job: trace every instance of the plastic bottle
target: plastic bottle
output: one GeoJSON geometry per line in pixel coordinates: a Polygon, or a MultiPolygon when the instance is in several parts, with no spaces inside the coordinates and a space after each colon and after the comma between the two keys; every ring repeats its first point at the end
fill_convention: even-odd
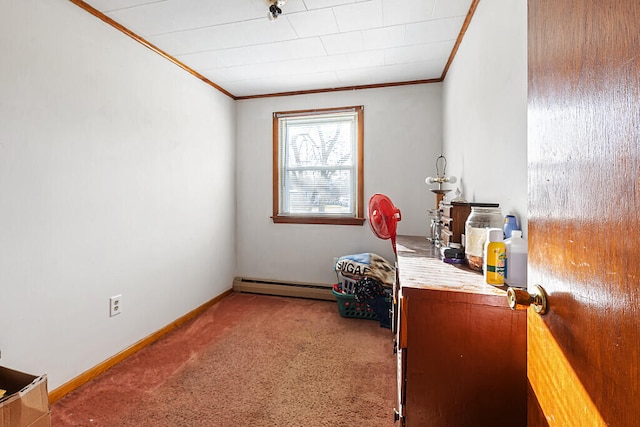
{"type": "Polygon", "coordinates": [[[487,231],[487,240],[484,246],[484,256],[483,267],[485,283],[493,285],[504,285],[505,265],[506,256],[505,245],[503,239],[503,228],[489,228],[487,231]]]}
{"type": "Polygon", "coordinates": [[[504,232],[504,239],[512,237],[512,233],[514,230],[518,230],[520,229],[517,222],[517,218],[513,215],[506,215],[503,228],[504,232]]]}
{"type": "Polygon", "coordinates": [[[505,283],[512,287],[516,287],[527,288],[527,267],[528,245],[526,240],[522,236],[522,231],[518,230],[512,230],[512,237],[505,240],[506,259],[505,283]]]}

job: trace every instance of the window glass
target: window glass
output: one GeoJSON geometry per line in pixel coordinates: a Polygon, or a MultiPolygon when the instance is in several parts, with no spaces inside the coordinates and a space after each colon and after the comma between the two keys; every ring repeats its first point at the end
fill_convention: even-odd
{"type": "Polygon", "coordinates": [[[362,107],[348,107],[338,109],[274,113],[274,222],[282,222],[362,224],[362,138],[363,116],[362,107]]]}

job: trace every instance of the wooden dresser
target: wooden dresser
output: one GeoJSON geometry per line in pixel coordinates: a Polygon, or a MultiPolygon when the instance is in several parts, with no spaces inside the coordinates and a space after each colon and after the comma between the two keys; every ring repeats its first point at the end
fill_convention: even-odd
{"type": "Polygon", "coordinates": [[[481,274],[464,267],[444,263],[440,259],[436,248],[422,236],[397,236],[399,285],[397,296],[398,310],[396,332],[398,367],[398,400],[396,411],[401,425],[409,427],[466,427],[470,426],[523,427],[527,425],[526,330],[526,311],[511,311],[508,305],[505,289],[485,284],[481,274]]]}

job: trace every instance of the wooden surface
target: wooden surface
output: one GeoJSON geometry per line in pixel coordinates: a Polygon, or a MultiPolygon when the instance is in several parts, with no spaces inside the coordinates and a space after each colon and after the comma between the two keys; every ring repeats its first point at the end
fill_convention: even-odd
{"type": "Polygon", "coordinates": [[[455,427],[483,425],[514,427],[525,426],[527,421],[526,342],[526,311],[515,312],[509,309],[504,289],[484,284],[482,275],[477,272],[441,262],[431,244],[423,237],[398,236],[398,265],[401,289],[402,306],[399,331],[401,354],[406,360],[398,372],[406,377],[403,411],[406,426],[455,427]]]}
{"type": "Polygon", "coordinates": [[[443,204],[441,209],[442,211],[442,234],[441,238],[447,245],[452,242],[462,244],[461,238],[465,231],[466,220],[471,212],[471,206],[467,203],[454,203],[448,204],[443,204]]]}
{"type": "Polygon", "coordinates": [[[534,392],[531,387],[530,383],[528,383],[527,396],[527,418],[528,426],[534,427],[549,427],[547,420],[534,392]]]}
{"type": "MultiPolygon", "coordinates": [[[[634,426],[640,424],[640,263],[639,216],[640,206],[640,32],[640,3],[636,0],[603,1],[597,0],[547,1],[529,0],[529,136],[529,283],[542,285],[549,297],[549,313],[542,317],[529,312],[529,382],[550,426],[634,426]]],[[[544,425],[532,418],[530,426],[544,425]]]]}
{"type": "Polygon", "coordinates": [[[424,236],[407,236],[399,235],[397,239],[397,247],[398,257],[401,262],[401,268],[399,268],[399,279],[402,287],[407,288],[413,287],[436,290],[443,290],[464,293],[458,297],[464,299],[469,297],[463,295],[470,293],[501,297],[486,299],[491,304],[495,304],[507,307],[506,292],[506,287],[491,286],[485,283],[482,273],[470,269],[464,265],[446,264],[438,257],[438,249],[428,242],[424,236]]]}

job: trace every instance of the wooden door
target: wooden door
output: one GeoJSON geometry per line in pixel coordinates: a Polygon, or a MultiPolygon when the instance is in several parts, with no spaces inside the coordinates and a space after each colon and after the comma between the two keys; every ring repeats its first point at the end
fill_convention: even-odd
{"type": "Polygon", "coordinates": [[[640,1],[634,0],[529,0],[529,137],[529,284],[539,284],[547,291],[550,311],[542,316],[528,311],[528,376],[530,385],[529,426],[640,426],[640,78],[640,1]]]}

